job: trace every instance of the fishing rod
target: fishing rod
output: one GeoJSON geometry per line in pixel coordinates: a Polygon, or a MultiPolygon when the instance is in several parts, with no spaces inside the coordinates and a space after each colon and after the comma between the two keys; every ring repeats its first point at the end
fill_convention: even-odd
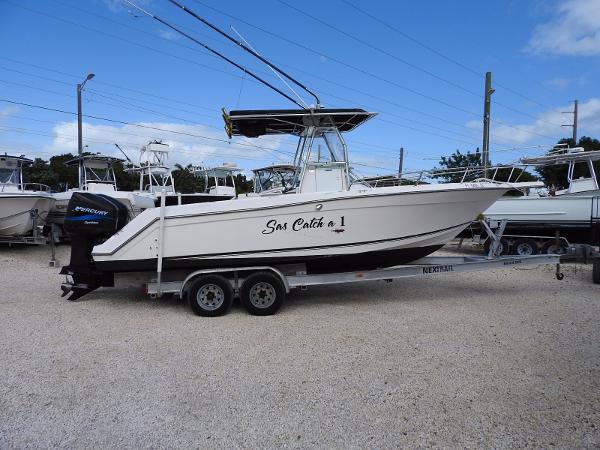
{"type": "Polygon", "coordinates": [[[178,7],[212,29],[243,49],[286,78],[301,88],[313,97],[315,97],[317,109],[320,105],[320,99],[315,93],[303,84],[256,52],[251,48],[211,23],[188,8],[175,0],[168,0],[169,2],[178,7]]]}
{"type": "Polygon", "coordinates": [[[284,92],[267,81],[254,74],[254,73],[229,58],[200,41],[159,17],[147,11],[129,0],[123,0],[123,1],[144,14],[154,19],[178,33],[189,39],[220,58],[226,61],[258,81],[281,95],[303,109],[307,109],[305,107],[284,92]]]}

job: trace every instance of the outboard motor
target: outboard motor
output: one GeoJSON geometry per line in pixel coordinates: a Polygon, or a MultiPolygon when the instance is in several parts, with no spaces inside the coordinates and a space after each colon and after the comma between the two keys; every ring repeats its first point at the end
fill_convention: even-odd
{"type": "Polygon", "coordinates": [[[82,192],[74,192],[68,205],[64,223],[64,228],[70,238],[71,244],[71,254],[70,265],[62,267],[61,274],[72,275],[73,283],[62,283],[63,296],[71,293],[69,300],[73,301],[102,286],[114,286],[114,274],[100,272],[96,268],[91,254],[94,246],[102,242],[120,230],[128,221],[128,209],[123,203],[107,195],[82,192]]]}

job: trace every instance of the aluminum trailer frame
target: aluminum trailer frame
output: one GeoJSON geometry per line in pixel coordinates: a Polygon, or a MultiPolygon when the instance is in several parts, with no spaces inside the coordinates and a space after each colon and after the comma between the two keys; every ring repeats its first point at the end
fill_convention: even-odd
{"type": "Polygon", "coordinates": [[[395,279],[418,277],[432,277],[462,273],[522,266],[558,264],[560,260],[560,255],[541,254],[525,256],[506,256],[494,258],[463,256],[429,256],[416,261],[410,264],[372,270],[317,274],[307,274],[301,270],[290,273],[283,267],[260,266],[252,267],[216,268],[191,272],[182,281],[166,281],[152,280],[144,284],[146,293],[153,297],[159,297],[163,294],[176,294],[183,297],[184,293],[189,282],[198,276],[208,274],[229,274],[233,289],[238,290],[245,275],[258,271],[270,271],[279,277],[285,287],[286,293],[295,288],[305,288],[309,286],[326,285],[370,281],[391,281],[395,279]]]}

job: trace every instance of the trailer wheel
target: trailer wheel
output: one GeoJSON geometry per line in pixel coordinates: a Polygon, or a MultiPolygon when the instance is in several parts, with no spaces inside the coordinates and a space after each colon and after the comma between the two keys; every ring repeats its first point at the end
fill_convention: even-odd
{"type": "Polygon", "coordinates": [[[528,238],[522,238],[516,240],[513,244],[512,249],[512,253],[516,255],[523,256],[535,255],[539,253],[538,244],[534,239],[528,238]]]}
{"type": "Polygon", "coordinates": [[[240,299],[242,304],[249,313],[253,315],[271,315],[277,312],[283,303],[285,296],[285,288],[280,278],[272,273],[268,272],[257,272],[247,277],[243,283],[240,292],[240,299]]]}
{"type": "Polygon", "coordinates": [[[194,279],[187,293],[188,301],[193,312],[200,316],[210,317],[219,316],[225,314],[231,306],[233,299],[233,291],[230,283],[225,277],[218,275],[205,275],[194,279]]]}
{"type": "Polygon", "coordinates": [[[595,284],[600,284],[600,258],[595,258],[593,264],[592,279],[595,284]]]}
{"type": "MultiPolygon", "coordinates": [[[[504,255],[508,254],[509,247],[509,243],[508,242],[505,238],[501,238],[500,241],[499,251],[499,255],[504,255]]],[[[493,241],[489,238],[485,241],[484,246],[484,250],[486,254],[489,254],[490,249],[493,241]]]]}
{"type": "Polygon", "coordinates": [[[557,254],[561,255],[566,254],[567,250],[567,246],[561,241],[557,246],[555,239],[550,239],[544,243],[542,249],[543,253],[548,254],[557,254]]]}

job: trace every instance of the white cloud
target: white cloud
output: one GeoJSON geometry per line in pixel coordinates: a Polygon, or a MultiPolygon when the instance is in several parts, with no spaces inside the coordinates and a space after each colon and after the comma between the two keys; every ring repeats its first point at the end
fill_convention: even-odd
{"type": "MultiPolygon", "coordinates": [[[[261,164],[259,161],[270,163],[284,161],[289,162],[292,157],[282,154],[281,151],[290,152],[290,146],[285,144],[285,136],[266,136],[259,139],[235,138],[228,142],[224,132],[201,125],[188,125],[156,122],[117,126],[107,125],[94,125],[83,122],[83,139],[86,151],[120,157],[124,157],[113,143],[119,144],[127,153],[133,162],[137,163],[139,149],[151,140],[160,140],[170,146],[171,152],[169,164],[174,165],[178,163],[184,165],[205,163],[213,165],[225,162],[238,162],[238,166],[254,167],[261,164]],[[161,131],[155,128],[176,132],[161,131]],[[135,125],[144,125],[145,129],[135,125]]],[[[72,153],[77,152],[77,122],[57,123],[53,129],[54,137],[52,143],[44,149],[51,154],[72,153]]]]}
{"type": "Polygon", "coordinates": [[[585,56],[600,55],[600,0],[567,0],[558,6],[556,17],[551,21],[538,25],[534,30],[526,50],[533,53],[544,53],[560,55],[580,55],[585,56]]]}
{"type": "MultiPolygon", "coordinates": [[[[103,0],[103,2],[111,12],[115,13],[119,13],[123,11],[126,11],[136,16],[142,13],[121,0],[103,0]]],[[[134,3],[143,8],[148,7],[152,4],[152,0],[136,0],[134,3]]]]}
{"type": "MultiPolygon", "coordinates": [[[[553,143],[563,137],[571,136],[571,128],[561,128],[560,124],[566,124],[572,121],[572,116],[562,112],[572,110],[573,105],[569,104],[544,112],[533,122],[525,123],[509,123],[503,119],[501,124],[494,121],[493,115],[490,130],[490,140],[503,144],[521,145],[531,143],[553,143]]],[[[600,133],[600,98],[592,98],[587,101],[579,103],[578,112],[578,136],[586,135],[594,137],[600,133]]],[[[481,130],[481,121],[472,121],[466,124],[469,128],[481,130]]]]}
{"type": "Polygon", "coordinates": [[[10,118],[11,116],[15,114],[19,111],[19,106],[9,105],[0,110],[0,121],[10,118]]]}
{"type": "Polygon", "coordinates": [[[570,86],[574,85],[581,86],[585,85],[587,81],[585,76],[579,76],[577,77],[556,77],[545,81],[544,83],[546,86],[560,90],[563,90],[570,86]]]}
{"type": "Polygon", "coordinates": [[[180,35],[173,31],[172,30],[158,29],[158,35],[162,38],[167,40],[174,41],[179,39],[180,35]]]}

